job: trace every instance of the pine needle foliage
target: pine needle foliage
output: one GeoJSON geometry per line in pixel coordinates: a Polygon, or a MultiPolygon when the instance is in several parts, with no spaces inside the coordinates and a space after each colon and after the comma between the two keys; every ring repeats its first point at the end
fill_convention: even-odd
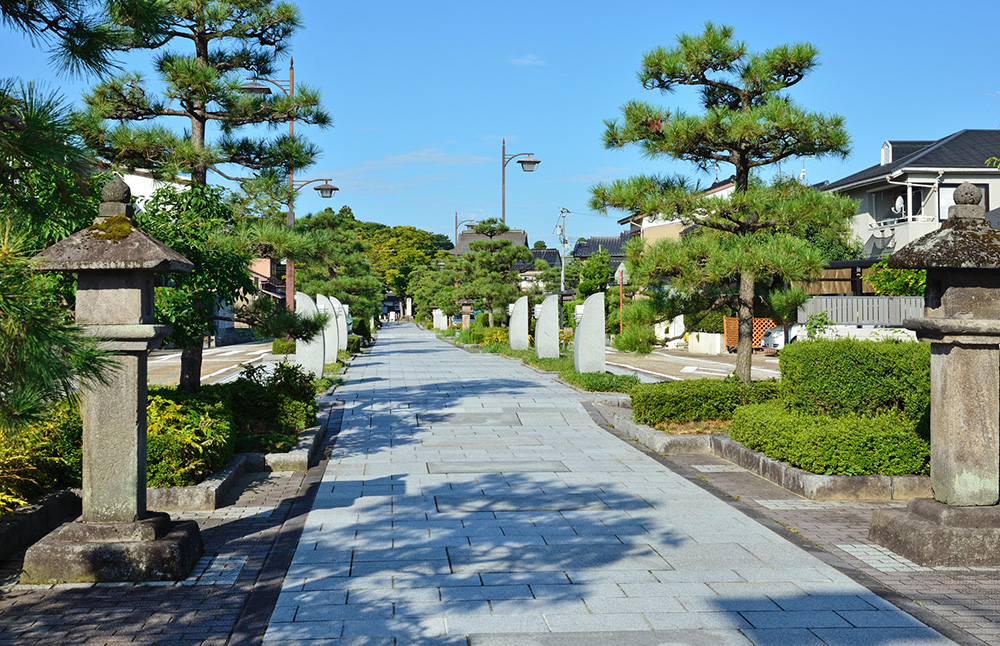
{"type": "MultiPolygon", "coordinates": [[[[723,163],[733,165],[735,193],[725,200],[709,198],[692,189],[683,179],[644,177],[593,186],[591,207],[601,211],[616,209],[641,217],[677,219],[696,227],[696,233],[677,243],[665,242],[630,273],[661,278],[644,286],[660,289],[669,284],[671,294],[660,300],[715,309],[734,305],[740,321],[736,373],[742,381],[749,382],[755,292],[759,282],[799,280],[815,275],[822,260],[815,248],[817,240],[846,237],[846,220],[854,211],[833,198],[780,179],[770,186],[753,185],[751,173],[791,157],[847,156],[851,144],[842,117],[809,111],[796,104],[786,91],[799,82],[818,65],[818,50],[808,42],[784,45],[753,53],[743,41],[735,40],[733,27],[707,22],[701,34],[681,34],[673,48],[658,47],[646,53],[637,77],[645,89],[668,93],[686,85],[699,89],[702,111],[697,114],[662,108],[637,100],[622,105],[622,119],[605,121],[604,145],[609,149],[636,146],[651,160],[663,156],[691,162],[704,173],[723,163]],[[702,289],[709,298],[693,293],[702,289]]],[[[640,249],[633,257],[646,255],[640,249]]]]}

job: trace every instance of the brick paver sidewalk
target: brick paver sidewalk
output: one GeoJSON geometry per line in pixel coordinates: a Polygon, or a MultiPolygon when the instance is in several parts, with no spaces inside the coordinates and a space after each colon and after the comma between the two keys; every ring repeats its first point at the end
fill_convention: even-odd
{"type": "Polygon", "coordinates": [[[266,644],[473,644],[651,645],[656,644],[942,644],[951,642],[842,573],[657,460],[600,428],[580,403],[580,394],[553,379],[496,356],[467,354],[406,323],[385,326],[374,351],[353,363],[348,382],[337,394],[346,401],[342,428],[263,639],[266,644]]]}

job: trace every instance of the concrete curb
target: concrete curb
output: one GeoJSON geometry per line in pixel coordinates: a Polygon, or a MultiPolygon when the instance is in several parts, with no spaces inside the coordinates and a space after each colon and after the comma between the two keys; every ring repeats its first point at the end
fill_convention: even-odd
{"type": "Polygon", "coordinates": [[[661,454],[711,454],[729,461],[794,493],[812,500],[850,500],[863,501],[908,500],[915,497],[932,497],[929,476],[889,476],[877,475],[855,476],[838,476],[813,474],[768,457],[761,452],[752,450],[733,440],[727,435],[719,433],[700,435],[668,435],[644,425],[637,424],[631,418],[609,409],[607,403],[599,402],[595,407],[613,426],[632,437],[638,442],[661,454]]]}

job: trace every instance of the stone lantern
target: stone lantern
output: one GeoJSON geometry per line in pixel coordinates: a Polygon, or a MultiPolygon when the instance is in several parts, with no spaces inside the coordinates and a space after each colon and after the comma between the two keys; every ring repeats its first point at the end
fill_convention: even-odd
{"type": "Polygon", "coordinates": [[[170,326],[153,324],[154,274],[192,271],[192,262],[133,226],[130,188],[118,177],[104,186],[99,215],[93,225],[53,245],[36,257],[40,270],[73,272],[77,275],[76,321],[88,335],[102,339],[102,348],[114,353],[114,368],[108,371],[104,383],[88,384],[80,393],[83,428],[83,486],[81,519],[61,527],[30,548],[25,555],[22,583],[111,581],[176,580],[186,576],[203,550],[198,528],[195,522],[172,522],[167,514],[146,511],[146,448],[147,352],[172,330],[170,326]]]}
{"type": "Polygon", "coordinates": [[[904,326],[915,331],[919,340],[931,342],[930,388],[931,482],[934,499],[912,499],[906,510],[879,510],[873,517],[870,538],[921,564],[955,566],[1000,565],[1000,412],[1000,232],[986,222],[981,190],[966,181],[954,193],[955,204],[940,229],[907,244],[887,261],[890,268],[927,269],[924,317],[904,321],[904,326]]]}

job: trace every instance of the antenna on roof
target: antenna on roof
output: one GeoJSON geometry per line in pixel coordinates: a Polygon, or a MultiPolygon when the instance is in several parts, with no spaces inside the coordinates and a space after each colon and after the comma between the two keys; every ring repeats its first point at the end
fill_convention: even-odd
{"type": "Polygon", "coordinates": [[[804,182],[806,177],[805,158],[800,158],[800,162],[802,163],[802,168],[800,172],[799,179],[800,182],[804,182]]]}

